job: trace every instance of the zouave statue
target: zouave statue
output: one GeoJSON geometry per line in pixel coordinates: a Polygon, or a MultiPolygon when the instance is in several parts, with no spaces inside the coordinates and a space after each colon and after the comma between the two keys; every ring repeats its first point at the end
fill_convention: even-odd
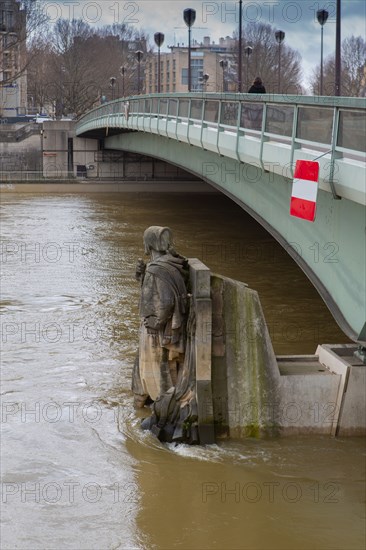
{"type": "Polygon", "coordinates": [[[140,318],[139,349],[134,368],[132,384],[135,407],[139,409],[152,402],[152,415],[142,422],[142,428],[151,430],[161,441],[174,442],[198,443],[197,414],[197,406],[195,396],[195,372],[192,341],[194,336],[195,320],[189,292],[189,271],[188,260],[174,250],[171,230],[167,227],[151,226],[144,233],[143,239],[145,252],[151,258],[147,264],[141,259],[137,262],[136,277],[141,285],[141,294],[139,312],[140,318]]]}

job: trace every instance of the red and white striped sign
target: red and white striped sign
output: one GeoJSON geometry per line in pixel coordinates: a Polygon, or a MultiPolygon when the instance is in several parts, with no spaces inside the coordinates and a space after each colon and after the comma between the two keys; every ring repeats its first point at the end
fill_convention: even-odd
{"type": "Polygon", "coordinates": [[[312,161],[298,160],[296,163],[291,198],[290,211],[290,215],[314,222],[315,218],[317,193],[318,189],[319,163],[318,162],[312,161]]]}

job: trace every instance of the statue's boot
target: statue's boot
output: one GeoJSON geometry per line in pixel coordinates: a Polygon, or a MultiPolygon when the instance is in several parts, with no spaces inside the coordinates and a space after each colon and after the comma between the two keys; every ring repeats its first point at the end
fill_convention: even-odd
{"type": "Polygon", "coordinates": [[[185,437],[185,433],[186,431],[184,425],[189,415],[189,408],[188,404],[183,407],[180,408],[179,414],[179,418],[176,424],[173,435],[172,440],[175,442],[179,443],[184,442],[185,437]]]}
{"type": "Polygon", "coordinates": [[[155,401],[153,408],[158,421],[156,425],[152,426],[151,431],[161,442],[171,442],[174,430],[176,419],[179,412],[179,405],[175,399],[175,388],[173,387],[155,401]]]}
{"type": "Polygon", "coordinates": [[[152,430],[152,428],[157,422],[158,421],[155,415],[155,414],[152,415],[142,420],[141,424],[141,428],[144,430],[152,430]]]}
{"type": "Polygon", "coordinates": [[[195,398],[193,398],[189,404],[190,408],[190,431],[189,436],[187,441],[190,445],[199,444],[198,420],[198,409],[197,402],[195,398]]]}
{"type": "Polygon", "coordinates": [[[198,408],[196,399],[195,397],[190,401],[189,405],[190,409],[190,420],[193,424],[193,422],[197,422],[198,418],[198,408]]]}
{"type": "Polygon", "coordinates": [[[187,442],[191,445],[199,444],[199,440],[198,425],[196,421],[195,423],[191,424],[190,429],[190,433],[189,438],[187,442]]]}

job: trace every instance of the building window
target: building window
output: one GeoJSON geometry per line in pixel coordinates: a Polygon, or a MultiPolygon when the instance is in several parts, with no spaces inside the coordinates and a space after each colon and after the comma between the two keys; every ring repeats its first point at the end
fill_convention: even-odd
{"type": "Polygon", "coordinates": [[[202,81],[203,71],[203,58],[199,59],[192,59],[191,61],[192,79],[192,89],[195,91],[202,91],[203,89],[202,81]]]}
{"type": "Polygon", "coordinates": [[[188,85],[188,68],[182,68],[181,77],[181,81],[182,85],[188,85]]]}

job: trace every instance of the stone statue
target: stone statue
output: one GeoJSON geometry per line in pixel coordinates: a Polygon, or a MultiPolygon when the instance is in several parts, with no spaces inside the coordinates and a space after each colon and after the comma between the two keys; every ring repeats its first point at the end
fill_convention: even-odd
{"type": "Polygon", "coordinates": [[[139,259],[136,270],[136,278],[141,282],[139,352],[134,367],[132,386],[136,408],[141,408],[152,401],[153,415],[143,421],[142,428],[151,430],[162,441],[184,441],[190,443],[198,443],[197,414],[195,399],[195,386],[194,368],[190,343],[194,324],[193,308],[190,308],[188,260],[180,255],[174,250],[171,230],[167,227],[152,226],[145,230],[143,240],[146,255],[150,255],[150,262],[146,263],[139,259]]]}

